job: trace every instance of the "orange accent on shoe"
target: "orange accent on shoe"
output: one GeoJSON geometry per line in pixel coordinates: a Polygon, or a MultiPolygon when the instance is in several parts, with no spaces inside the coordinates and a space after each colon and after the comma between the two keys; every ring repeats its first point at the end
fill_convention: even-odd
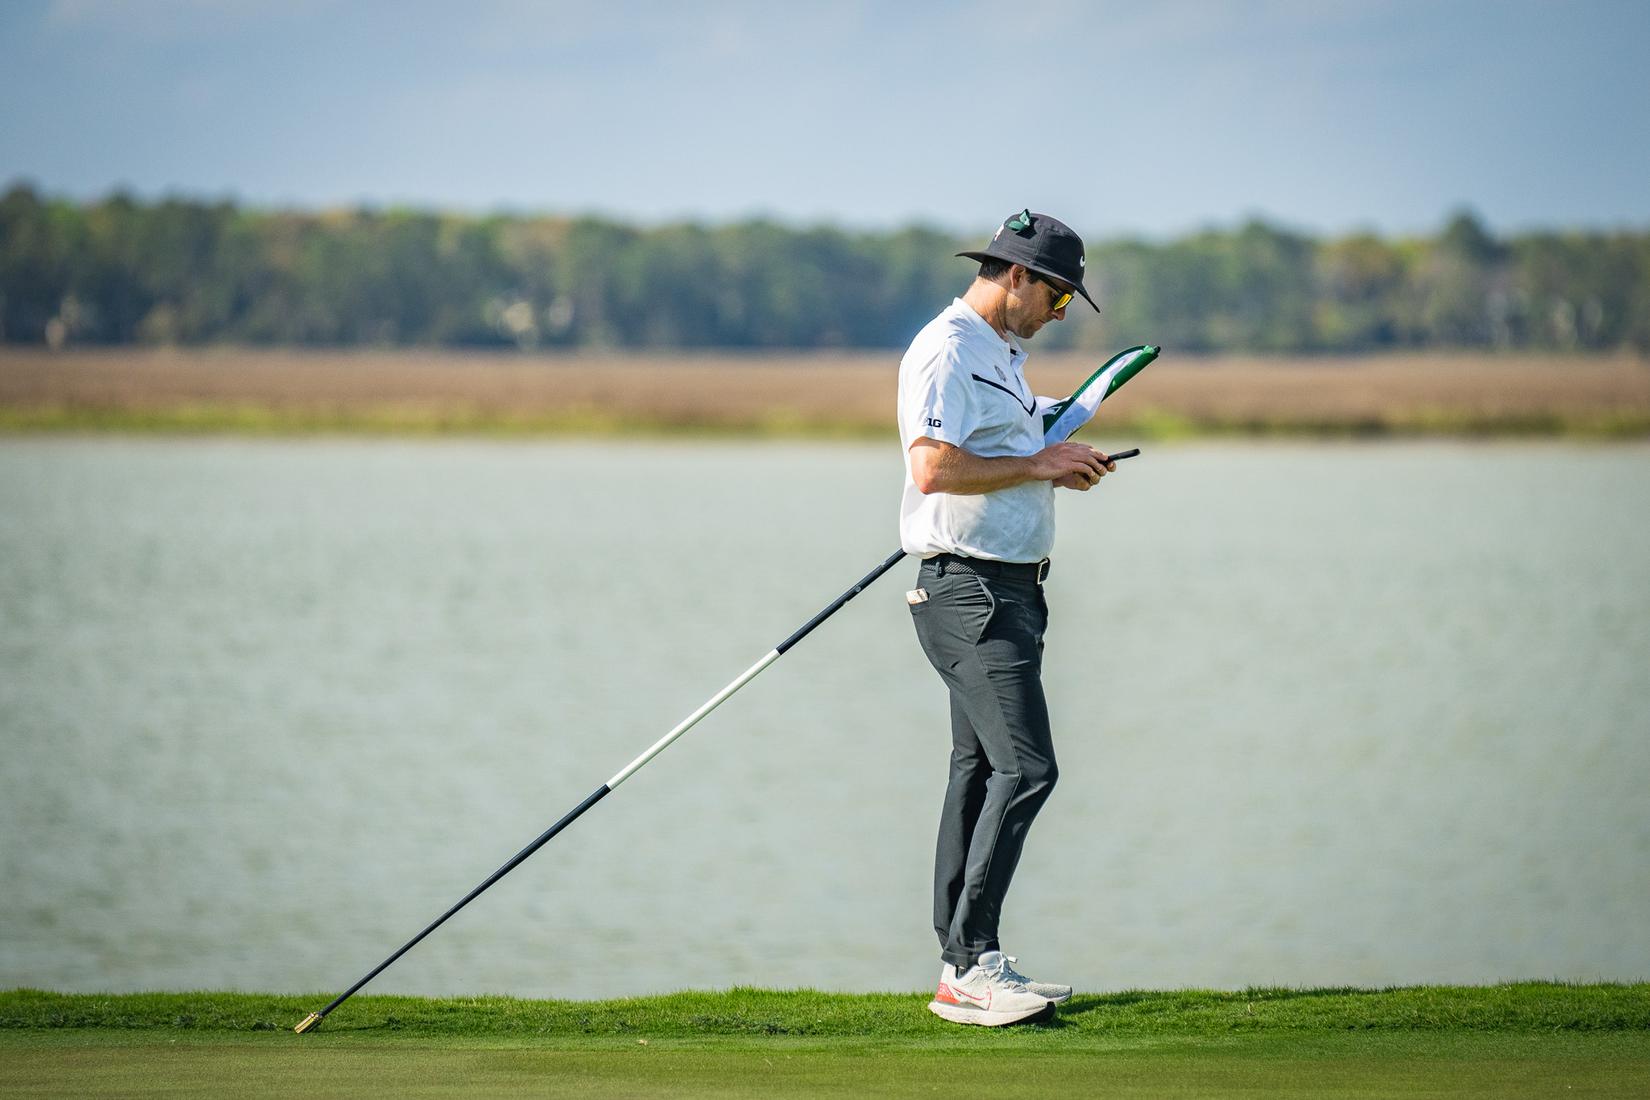
{"type": "Polygon", "coordinates": [[[965,1004],[989,1009],[991,1000],[991,992],[988,988],[983,998],[974,996],[960,989],[956,989],[944,982],[940,982],[934,999],[943,1003],[961,1005],[965,1004]]]}

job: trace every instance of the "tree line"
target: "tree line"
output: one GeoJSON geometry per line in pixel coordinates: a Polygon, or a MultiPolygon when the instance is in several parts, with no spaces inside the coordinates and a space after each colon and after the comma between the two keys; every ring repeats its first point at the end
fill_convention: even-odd
{"type": "MultiPolygon", "coordinates": [[[[402,209],[302,212],[177,199],[143,202],[122,193],[80,204],[17,183],[0,198],[0,343],[52,345],[204,344],[570,348],[897,348],[967,284],[973,268],[952,253],[983,241],[921,226],[883,232],[788,227],[766,221],[638,227],[592,217],[475,216],[402,209]]],[[[1101,317],[1053,328],[1039,345],[1097,350],[1152,341],[1186,352],[1350,353],[1421,348],[1650,351],[1650,232],[1530,232],[1499,239],[1464,211],[1429,238],[1388,239],[1368,234],[1319,239],[1258,220],[1165,242],[1124,239],[1089,243],[1088,282],[1104,308],[1101,317]]]]}

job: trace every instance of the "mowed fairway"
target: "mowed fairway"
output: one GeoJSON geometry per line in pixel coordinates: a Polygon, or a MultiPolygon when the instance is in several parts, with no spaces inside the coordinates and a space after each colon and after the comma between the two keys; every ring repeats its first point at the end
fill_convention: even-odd
{"type": "Polygon", "coordinates": [[[0,997],[0,1096],[244,1096],[908,1096],[975,1094],[986,1081],[1012,1081],[1017,1094],[1190,1097],[1227,1095],[1373,1097],[1650,1096],[1650,987],[1531,984],[1480,988],[1132,994],[1076,998],[1053,1025],[975,1032],[946,1026],[926,1015],[921,995],[839,995],[741,990],[606,1002],[454,1001],[362,996],[303,1037],[289,1031],[310,1000],[221,994],[97,997],[18,992],[0,997]]]}
{"type": "Polygon", "coordinates": [[[982,1039],[974,1050],[881,1048],[861,1042],[797,1043],[793,1041],[701,1043],[672,1040],[567,1050],[555,1042],[488,1044],[478,1042],[219,1040],[58,1036],[0,1039],[0,1093],[10,1097],[115,1096],[582,1096],[692,1096],[697,1097],[974,1095],[981,1081],[1013,1081],[1018,1095],[1153,1097],[1262,1096],[1407,1097],[1650,1096],[1650,1040],[1643,1036],[1352,1036],[1248,1037],[1220,1040],[1089,1041],[1079,1050],[1024,1050],[982,1039]]]}

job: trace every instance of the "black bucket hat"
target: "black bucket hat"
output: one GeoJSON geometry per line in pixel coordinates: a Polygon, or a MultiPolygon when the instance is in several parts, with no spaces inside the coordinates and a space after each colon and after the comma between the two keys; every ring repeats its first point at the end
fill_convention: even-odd
{"type": "Polygon", "coordinates": [[[994,258],[1021,265],[1034,272],[1061,280],[1070,285],[1099,313],[1098,307],[1084,286],[1085,258],[1083,240],[1065,224],[1048,215],[1033,213],[1026,209],[1006,220],[983,250],[961,252],[955,255],[981,261],[994,258]]]}

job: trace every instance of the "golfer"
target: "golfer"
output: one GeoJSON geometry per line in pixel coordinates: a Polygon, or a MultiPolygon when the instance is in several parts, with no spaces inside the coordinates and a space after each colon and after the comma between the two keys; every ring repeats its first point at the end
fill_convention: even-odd
{"type": "Polygon", "coordinates": [[[948,689],[952,738],[949,778],[939,826],[934,881],[934,923],[944,963],[931,1011],[949,1021],[994,1026],[1045,1017],[1072,994],[1071,987],[1035,982],[1015,970],[999,939],[1000,913],[1030,826],[1055,785],[1057,770],[1040,669],[1048,608],[1042,591],[1054,538],[1054,488],[1089,490],[1113,465],[1107,455],[1079,442],[1046,445],[1037,403],[1024,375],[1025,342],[1048,324],[1061,319],[1075,294],[1094,304],[1083,284],[1085,261],[1082,240],[1060,220],[1025,210],[1006,221],[983,250],[958,254],[981,263],[970,288],[917,334],[899,367],[898,418],[906,466],[900,521],[903,550],[923,560],[908,601],[922,649],[948,689]]]}

